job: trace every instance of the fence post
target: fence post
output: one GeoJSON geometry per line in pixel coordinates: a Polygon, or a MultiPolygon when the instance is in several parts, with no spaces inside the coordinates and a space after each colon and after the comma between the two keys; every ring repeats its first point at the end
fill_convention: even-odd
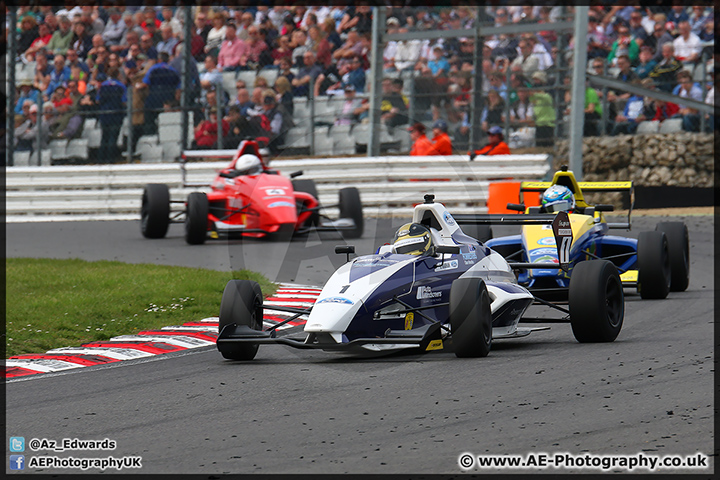
{"type": "Polygon", "coordinates": [[[37,146],[36,150],[37,156],[37,167],[42,165],[41,157],[42,133],[41,128],[42,124],[43,106],[42,95],[37,105],[38,109],[36,120],[36,136],[37,146]]]}
{"type": "MultiPolygon", "coordinates": [[[[483,71],[482,66],[483,56],[482,51],[485,40],[485,36],[476,35],[474,39],[474,51],[473,55],[474,77],[472,90],[473,96],[472,109],[469,113],[470,119],[470,132],[468,149],[471,155],[475,151],[481,136],[481,118],[483,107],[483,71]]],[[[479,6],[476,9],[476,17],[478,20],[478,27],[480,19],[483,7],[479,6]]],[[[473,32],[478,32],[477,27],[473,32]]]]}
{"type": "Polygon", "coordinates": [[[381,103],[382,99],[381,82],[383,75],[383,60],[385,21],[385,7],[373,7],[372,14],[372,35],[370,67],[371,76],[370,89],[369,134],[367,149],[367,156],[378,156],[380,152],[381,103]]]}
{"type": "Polygon", "coordinates": [[[8,9],[10,34],[8,35],[9,49],[6,54],[8,59],[9,67],[9,75],[7,103],[6,133],[7,137],[6,143],[7,151],[7,156],[5,160],[5,166],[14,166],[14,147],[15,115],[14,110],[15,106],[16,66],[16,58],[17,50],[15,30],[17,22],[17,14],[16,7],[11,5],[8,9]]]}
{"type": "Polygon", "coordinates": [[[127,90],[127,106],[126,104],[127,112],[128,127],[127,132],[127,162],[132,164],[134,150],[133,145],[134,140],[133,137],[133,107],[134,83],[127,90]]]}
{"type": "Polygon", "coordinates": [[[315,120],[314,121],[315,114],[314,91],[313,84],[312,80],[309,84],[308,92],[309,90],[308,98],[311,108],[311,118],[310,133],[310,155],[313,156],[315,155],[315,130],[314,132],[315,120]]]}
{"type": "Polygon", "coordinates": [[[223,149],[223,140],[222,121],[223,117],[221,105],[221,96],[223,96],[224,90],[222,83],[222,75],[216,86],[216,107],[217,129],[217,149],[223,149]]]}
{"type": "Polygon", "coordinates": [[[189,104],[189,92],[190,88],[189,73],[189,63],[191,60],[191,39],[192,33],[191,29],[193,24],[192,13],[190,4],[184,5],[184,35],[182,52],[183,56],[181,78],[181,127],[182,131],[181,136],[181,151],[186,149],[188,144],[189,104]]]}

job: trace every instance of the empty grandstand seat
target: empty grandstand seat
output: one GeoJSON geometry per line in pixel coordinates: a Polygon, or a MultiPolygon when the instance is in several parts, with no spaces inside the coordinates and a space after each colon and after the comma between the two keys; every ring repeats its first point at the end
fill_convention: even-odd
{"type": "Polygon", "coordinates": [[[53,140],[49,142],[49,146],[51,151],[52,159],[54,160],[67,158],[66,152],[67,140],[53,140]]]}
{"type": "Polygon", "coordinates": [[[636,133],[641,134],[658,133],[660,126],[660,121],[642,121],[638,126],[636,133]]]}
{"type": "Polygon", "coordinates": [[[269,86],[273,87],[278,75],[279,69],[266,68],[261,70],[257,75],[264,77],[267,81],[269,86]]]}
{"type": "Polygon", "coordinates": [[[167,142],[174,142],[178,143],[181,141],[182,133],[180,125],[163,125],[158,128],[158,138],[159,142],[163,144],[167,142]]]}
{"type": "MultiPolygon", "coordinates": [[[[13,166],[24,167],[31,165],[30,161],[31,153],[29,149],[24,151],[15,151],[13,154],[13,166]]],[[[36,163],[32,165],[37,165],[36,163]]]]}
{"type": "Polygon", "coordinates": [[[91,129],[83,128],[82,138],[88,139],[88,148],[99,148],[101,143],[102,135],[102,129],[91,129]]]}
{"type": "Polygon", "coordinates": [[[174,112],[163,112],[159,113],[158,118],[158,125],[162,127],[166,125],[180,125],[182,121],[182,116],[181,112],[177,112],[173,111],[174,112]]]}
{"type": "Polygon", "coordinates": [[[78,158],[86,160],[88,159],[88,140],[83,138],[76,138],[68,141],[65,151],[65,156],[72,158],[78,158]]]}
{"type": "Polygon", "coordinates": [[[663,121],[660,125],[659,129],[659,133],[676,133],[682,131],[682,118],[671,118],[663,121]]]}
{"type": "Polygon", "coordinates": [[[38,164],[41,166],[50,166],[52,163],[52,151],[49,149],[45,149],[41,151],[41,159],[39,163],[37,159],[37,152],[33,152],[33,153],[30,157],[30,166],[37,166],[38,164]]]}
{"type": "Polygon", "coordinates": [[[247,88],[251,91],[256,77],[256,72],[251,70],[246,71],[241,71],[237,72],[236,80],[243,80],[245,83],[247,88]]]}
{"type": "Polygon", "coordinates": [[[232,71],[227,72],[222,72],[222,83],[224,90],[229,94],[230,98],[234,98],[237,94],[236,83],[236,72],[232,71]]]}
{"type": "Polygon", "coordinates": [[[293,100],[293,105],[294,109],[293,114],[293,118],[296,122],[300,121],[301,122],[305,121],[309,118],[310,114],[307,98],[303,97],[295,97],[293,100]]]}
{"type": "Polygon", "coordinates": [[[350,135],[350,130],[349,126],[335,126],[330,129],[330,134],[333,141],[333,155],[347,155],[356,153],[355,142],[354,136],[350,135]]]}
{"type": "Polygon", "coordinates": [[[307,127],[294,127],[289,129],[286,135],[285,142],[285,146],[290,147],[306,147],[310,145],[310,140],[309,133],[307,127]]]}
{"type": "Polygon", "coordinates": [[[369,124],[365,124],[361,123],[362,124],[356,124],[351,131],[351,133],[357,144],[365,145],[368,143],[369,135],[369,124]]]}
{"type": "Polygon", "coordinates": [[[324,128],[323,131],[315,132],[314,145],[314,154],[323,156],[332,155],[334,147],[334,137],[328,134],[327,128],[324,128]]]}
{"type": "Polygon", "coordinates": [[[161,145],[146,143],[141,144],[143,145],[138,144],[138,151],[140,154],[142,163],[161,163],[163,159],[163,148],[161,145]]]}
{"type": "Polygon", "coordinates": [[[162,143],[162,156],[163,162],[171,163],[177,161],[180,157],[182,153],[181,146],[179,142],[170,142],[166,143],[162,143]]]}
{"type": "Polygon", "coordinates": [[[100,126],[98,123],[97,119],[92,117],[86,117],[83,124],[83,129],[84,131],[90,129],[100,128],[100,126]]]}

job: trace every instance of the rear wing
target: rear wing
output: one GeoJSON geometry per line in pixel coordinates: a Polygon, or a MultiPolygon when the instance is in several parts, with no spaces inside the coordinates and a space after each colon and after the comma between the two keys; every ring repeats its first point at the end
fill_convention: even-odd
{"type": "Polygon", "coordinates": [[[626,222],[612,223],[607,224],[609,228],[624,229],[631,229],[631,215],[634,204],[634,187],[632,181],[587,182],[577,182],[572,171],[561,170],[555,173],[552,181],[548,182],[525,181],[520,184],[521,199],[522,201],[522,192],[543,192],[548,188],[556,184],[568,187],[574,193],[576,205],[582,208],[586,208],[592,206],[586,203],[583,193],[592,192],[627,192],[629,199],[629,208],[626,222]]]}
{"type": "Polygon", "coordinates": [[[257,155],[261,162],[264,170],[268,170],[264,160],[262,153],[257,142],[248,140],[242,140],[236,149],[217,149],[195,150],[183,150],[181,156],[181,168],[182,182],[184,187],[203,187],[207,184],[191,184],[186,181],[186,164],[189,159],[210,159],[221,160],[225,159],[231,161],[244,154],[249,153],[257,155]]]}
{"type": "Polygon", "coordinates": [[[481,225],[499,224],[510,225],[551,225],[556,242],[559,264],[542,262],[524,263],[510,263],[511,268],[534,269],[555,269],[559,267],[567,273],[570,262],[570,247],[573,240],[573,236],[567,211],[554,214],[525,214],[521,215],[513,214],[464,214],[452,215],[458,224],[481,225]]]}

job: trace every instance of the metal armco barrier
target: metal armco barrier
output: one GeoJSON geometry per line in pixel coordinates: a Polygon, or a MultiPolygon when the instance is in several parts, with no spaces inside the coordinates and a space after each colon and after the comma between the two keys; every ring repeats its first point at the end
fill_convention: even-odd
{"type": "MultiPolygon", "coordinates": [[[[427,157],[394,156],[274,160],[270,165],[285,175],[300,170],[304,172],[303,178],[315,180],[321,204],[336,205],[338,189],[355,185],[360,191],[366,216],[386,215],[404,209],[411,213],[413,204],[421,202],[424,194],[431,193],[455,213],[485,213],[489,182],[501,179],[536,180],[544,178],[549,170],[548,155],[481,156],[470,162],[467,156],[427,157]]],[[[6,219],[8,223],[23,222],[81,220],[138,220],[143,186],[148,183],[168,183],[173,199],[185,199],[191,191],[209,191],[209,187],[203,189],[183,187],[182,171],[180,163],[40,167],[7,167],[6,172],[6,219]]],[[[185,183],[208,184],[229,162],[187,162],[185,183]]],[[[181,208],[180,204],[173,204],[173,208],[181,208]]]]}

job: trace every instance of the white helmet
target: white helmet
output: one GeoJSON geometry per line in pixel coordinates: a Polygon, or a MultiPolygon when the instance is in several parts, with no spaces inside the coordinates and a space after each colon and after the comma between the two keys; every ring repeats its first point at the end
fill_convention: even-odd
{"type": "Polygon", "coordinates": [[[253,154],[242,154],[237,160],[235,164],[235,170],[240,172],[244,175],[254,175],[258,174],[262,172],[262,165],[259,157],[253,154]]]}

